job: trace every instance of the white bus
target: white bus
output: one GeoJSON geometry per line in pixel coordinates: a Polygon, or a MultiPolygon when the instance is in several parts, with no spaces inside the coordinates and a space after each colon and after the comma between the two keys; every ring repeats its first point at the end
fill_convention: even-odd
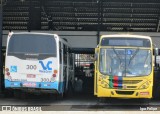
{"type": "Polygon", "coordinates": [[[8,36],[7,44],[6,49],[5,70],[5,76],[4,80],[5,84],[5,89],[9,91],[13,91],[15,97],[19,97],[20,94],[25,92],[25,94],[29,92],[38,92],[57,93],[61,96],[63,97],[64,93],[67,92],[68,88],[69,82],[73,82],[74,78],[74,74],[73,73],[74,69],[73,64],[74,66],[73,60],[74,54],[69,53],[70,47],[67,42],[66,40],[60,38],[57,34],[39,33],[26,32],[16,33],[11,32],[8,36]]]}

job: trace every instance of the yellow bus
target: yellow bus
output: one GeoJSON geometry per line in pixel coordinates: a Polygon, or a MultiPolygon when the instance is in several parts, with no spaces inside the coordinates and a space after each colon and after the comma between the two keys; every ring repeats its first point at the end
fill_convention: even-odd
{"type": "Polygon", "coordinates": [[[95,50],[95,66],[94,87],[94,95],[95,95],[100,98],[110,97],[119,98],[145,98],[149,99],[152,98],[153,77],[154,71],[153,53],[153,49],[151,37],[147,36],[133,35],[122,34],[120,35],[102,35],[100,39],[100,41],[96,49],[95,50]]]}

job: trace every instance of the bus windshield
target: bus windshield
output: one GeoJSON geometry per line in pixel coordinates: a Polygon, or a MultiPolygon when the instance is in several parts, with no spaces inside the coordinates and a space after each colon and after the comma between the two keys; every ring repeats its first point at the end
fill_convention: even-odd
{"type": "Polygon", "coordinates": [[[152,61],[151,50],[147,49],[133,48],[135,49],[124,48],[126,49],[118,48],[109,48],[105,49],[103,47],[100,51],[100,72],[103,74],[111,76],[127,76],[125,77],[134,76],[145,76],[150,74],[152,69],[152,65],[151,67],[152,61]]]}
{"type": "Polygon", "coordinates": [[[12,55],[14,56],[18,54],[33,54],[37,55],[35,54],[42,55],[51,55],[56,57],[56,42],[54,36],[50,35],[33,34],[13,34],[10,39],[8,46],[8,55],[12,55]]]}

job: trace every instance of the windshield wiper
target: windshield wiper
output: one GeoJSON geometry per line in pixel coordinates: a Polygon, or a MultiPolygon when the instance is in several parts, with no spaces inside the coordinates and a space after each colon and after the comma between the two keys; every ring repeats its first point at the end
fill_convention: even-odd
{"type": "Polygon", "coordinates": [[[112,48],[114,52],[120,61],[120,65],[121,63],[121,59],[117,52],[116,51],[114,47],[112,48]]]}
{"type": "Polygon", "coordinates": [[[146,62],[148,58],[149,55],[147,51],[147,55],[144,62],[146,65],[146,62]]]}
{"type": "Polygon", "coordinates": [[[139,51],[139,48],[137,48],[135,52],[130,59],[129,62],[128,66],[129,66],[131,62],[139,51]]]}

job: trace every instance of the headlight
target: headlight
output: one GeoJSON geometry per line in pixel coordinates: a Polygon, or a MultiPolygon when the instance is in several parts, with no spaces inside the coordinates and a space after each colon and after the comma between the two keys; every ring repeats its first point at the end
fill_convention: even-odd
{"type": "Polygon", "coordinates": [[[105,80],[107,80],[106,77],[107,76],[100,75],[99,80],[98,78],[99,84],[100,86],[104,88],[109,88],[109,85],[107,81],[105,80]]]}
{"type": "Polygon", "coordinates": [[[105,81],[101,81],[100,84],[103,88],[109,88],[109,84],[105,81]]]}
{"type": "Polygon", "coordinates": [[[149,87],[150,83],[150,81],[148,81],[146,82],[140,86],[140,89],[145,89],[149,87]]]}

